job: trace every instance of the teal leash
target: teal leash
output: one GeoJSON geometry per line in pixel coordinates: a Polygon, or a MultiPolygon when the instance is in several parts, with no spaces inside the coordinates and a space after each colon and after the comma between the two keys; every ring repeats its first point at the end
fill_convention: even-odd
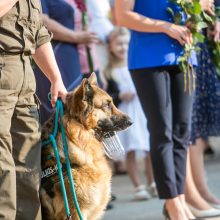
{"type": "Polygon", "coordinates": [[[56,103],[56,111],[55,116],[54,129],[53,134],[50,134],[48,140],[42,142],[42,146],[49,145],[47,144],[52,143],[53,148],[55,155],[58,169],[58,173],[60,181],[63,197],[65,209],[68,219],[71,219],[71,215],[69,207],[65,185],[62,170],[62,165],[61,165],[59,153],[55,138],[58,132],[58,126],[59,122],[58,121],[60,117],[60,126],[61,130],[63,147],[65,156],[67,171],[68,177],[70,184],[72,198],[80,220],[83,220],[82,214],[78,203],[75,190],[74,183],[72,175],[71,168],[68,151],[65,130],[63,124],[63,118],[64,114],[62,101],[59,98],[56,103]]]}

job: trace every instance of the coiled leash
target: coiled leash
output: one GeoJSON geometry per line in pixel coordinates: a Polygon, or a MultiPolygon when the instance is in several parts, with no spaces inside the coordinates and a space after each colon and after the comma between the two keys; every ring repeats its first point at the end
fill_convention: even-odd
{"type": "Polygon", "coordinates": [[[42,147],[47,145],[50,143],[52,144],[56,160],[58,171],[59,178],[61,186],[63,197],[65,209],[67,216],[67,220],[72,219],[69,207],[66,190],[62,171],[62,165],[60,161],[60,158],[58,149],[56,141],[56,137],[58,132],[59,120],[60,118],[60,126],[62,137],[63,148],[65,156],[66,165],[68,177],[70,184],[72,198],[80,220],[84,220],[83,219],[79,206],[76,195],[71,169],[69,157],[67,145],[65,130],[63,124],[63,118],[64,114],[62,101],[59,98],[56,103],[56,109],[55,116],[54,129],[53,134],[50,134],[48,140],[42,142],[42,147]]]}

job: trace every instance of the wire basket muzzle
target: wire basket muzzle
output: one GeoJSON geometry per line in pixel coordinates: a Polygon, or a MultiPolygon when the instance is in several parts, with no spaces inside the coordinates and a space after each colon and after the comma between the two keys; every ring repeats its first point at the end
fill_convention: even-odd
{"type": "Polygon", "coordinates": [[[103,144],[105,154],[111,159],[116,161],[119,160],[123,159],[124,155],[125,155],[125,151],[116,132],[109,132],[104,135],[104,138],[102,142],[103,144]]]}

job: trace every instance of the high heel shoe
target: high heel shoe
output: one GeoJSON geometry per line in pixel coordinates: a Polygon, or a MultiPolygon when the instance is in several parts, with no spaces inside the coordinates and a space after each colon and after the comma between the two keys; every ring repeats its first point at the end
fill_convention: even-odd
{"type": "Polygon", "coordinates": [[[208,203],[215,209],[220,209],[220,204],[208,203]]]}
{"type": "Polygon", "coordinates": [[[211,218],[220,216],[220,210],[212,208],[211,208],[207,210],[200,210],[194,207],[189,204],[187,204],[189,208],[193,214],[195,216],[200,219],[205,218],[211,218]]]}
{"type": "MultiPolygon", "coordinates": [[[[165,220],[171,220],[168,212],[166,208],[165,209],[165,204],[163,207],[163,214],[165,218],[165,220]]],[[[202,218],[194,218],[192,219],[188,219],[191,220],[205,220],[202,218]]]]}
{"type": "Polygon", "coordinates": [[[163,214],[165,218],[165,220],[171,220],[168,212],[166,208],[165,209],[165,204],[163,207],[163,214]]]}

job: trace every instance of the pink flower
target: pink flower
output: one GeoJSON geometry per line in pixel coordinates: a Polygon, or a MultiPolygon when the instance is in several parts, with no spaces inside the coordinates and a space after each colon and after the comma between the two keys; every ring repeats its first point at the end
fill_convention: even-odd
{"type": "Polygon", "coordinates": [[[87,11],[86,5],[84,1],[85,0],[75,0],[75,2],[77,6],[77,7],[82,13],[87,11]]]}

